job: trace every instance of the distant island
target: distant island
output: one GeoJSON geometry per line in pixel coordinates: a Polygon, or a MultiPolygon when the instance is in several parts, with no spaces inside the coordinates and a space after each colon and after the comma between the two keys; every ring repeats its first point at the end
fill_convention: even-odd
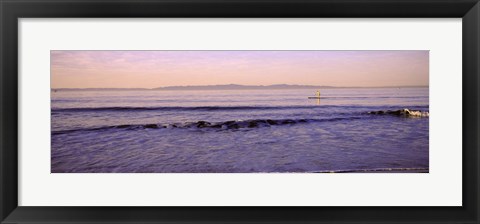
{"type": "Polygon", "coordinates": [[[231,84],[227,85],[216,85],[194,86],[180,86],[158,87],[153,90],[254,90],[283,89],[304,89],[325,88],[336,88],[331,86],[323,86],[301,85],[289,85],[285,84],[269,85],[246,85],[231,84]]]}
{"type": "Polygon", "coordinates": [[[306,85],[290,85],[286,84],[266,85],[247,85],[229,84],[227,85],[205,85],[183,86],[172,86],[152,88],[52,88],[52,91],[125,91],[156,90],[180,91],[193,90],[258,90],[293,89],[321,89],[344,88],[406,88],[425,87],[429,86],[396,86],[374,87],[342,87],[328,86],[306,85]]]}

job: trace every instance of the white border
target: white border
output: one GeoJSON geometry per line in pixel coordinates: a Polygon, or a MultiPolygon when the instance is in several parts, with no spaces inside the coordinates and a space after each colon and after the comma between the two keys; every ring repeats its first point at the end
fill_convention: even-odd
{"type": "Polygon", "coordinates": [[[19,19],[19,206],[158,206],[203,205],[267,205],[271,206],[294,205],[338,206],[342,205],[365,206],[399,206],[403,205],[432,206],[458,206],[462,205],[461,196],[462,96],[461,92],[462,70],[462,52],[461,19],[64,19],[19,19]],[[82,50],[241,50],[430,50],[430,174],[50,174],[50,115],[49,58],[50,50],[72,50],[82,50]]]}

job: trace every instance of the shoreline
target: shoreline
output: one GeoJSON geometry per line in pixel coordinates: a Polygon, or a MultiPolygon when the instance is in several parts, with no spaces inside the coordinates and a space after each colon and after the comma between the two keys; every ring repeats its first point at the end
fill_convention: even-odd
{"type": "Polygon", "coordinates": [[[342,170],[322,171],[315,171],[312,173],[429,173],[429,168],[377,168],[375,169],[362,169],[354,170],[356,169],[348,170],[342,170]]]}

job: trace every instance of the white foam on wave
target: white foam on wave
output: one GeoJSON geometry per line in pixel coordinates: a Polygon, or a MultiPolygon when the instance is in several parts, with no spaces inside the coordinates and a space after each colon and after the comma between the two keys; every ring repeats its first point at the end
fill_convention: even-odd
{"type": "Polygon", "coordinates": [[[397,110],[378,111],[373,111],[368,113],[370,114],[381,115],[393,115],[411,117],[429,117],[429,111],[411,110],[407,108],[403,108],[405,109],[397,110]]]}

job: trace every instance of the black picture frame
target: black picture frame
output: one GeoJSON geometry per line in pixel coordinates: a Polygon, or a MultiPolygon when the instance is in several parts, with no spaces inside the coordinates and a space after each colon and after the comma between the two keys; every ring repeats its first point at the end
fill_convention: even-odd
{"type": "Polygon", "coordinates": [[[249,0],[124,0],[111,1],[107,0],[0,0],[1,30],[0,86],[0,223],[371,223],[479,223],[479,165],[480,159],[478,151],[479,141],[479,103],[480,5],[477,0],[259,0],[255,1],[249,0]],[[464,206],[458,207],[34,207],[18,206],[18,74],[18,18],[74,18],[76,17],[101,18],[144,17],[203,17],[220,18],[237,17],[262,18],[325,17],[374,18],[462,18],[463,40],[463,79],[462,83],[463,99],[463,149],[462,198],[464,206]]]}

